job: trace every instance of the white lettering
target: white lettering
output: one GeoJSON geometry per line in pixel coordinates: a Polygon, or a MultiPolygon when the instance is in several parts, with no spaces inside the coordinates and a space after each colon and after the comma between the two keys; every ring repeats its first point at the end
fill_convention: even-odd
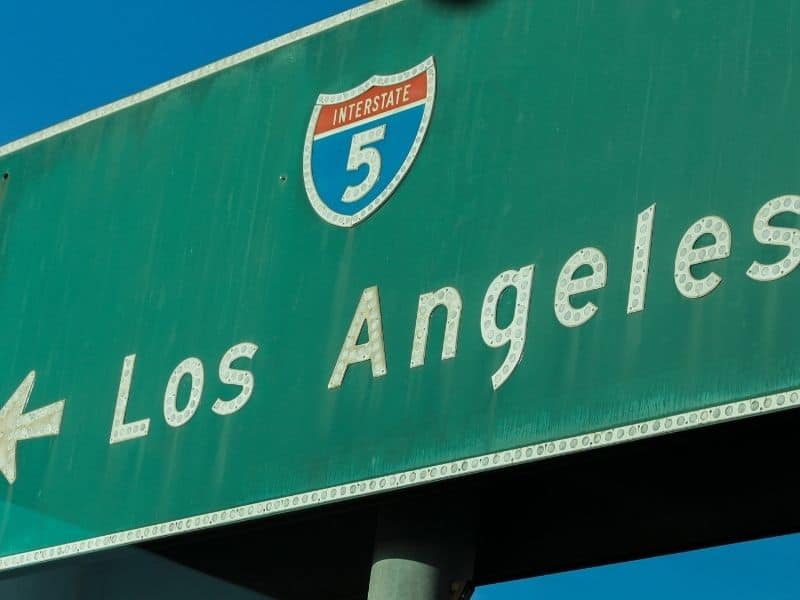
{"type": "Polygon", "coordinates": [[[150,419],[147,418],[125,424],[125,419],[131,383],[135,366],[136,354],[131,354],[124,358],[111,430],[109,443],[113,444],[141,437],[147,436],[149,432],[150,419]]]}
{"type": "Polygon", "coordinates": [[[190,357],[179,363],[170,376],[165,392],[163,407],[165,420],[171,427],[180,427],[189,421],[195,413],[199,405],[204,383],[204,372],[202,363],[198,358],[190,357]],[[177,410],[177,393],[180,382],[187,374],[191,381],[191,387],[188,404],[181,410],[177,410]]]}
{"type": "Polygon", "coordinates": [[[481,314],[481,334],[484,342],[491,348],[498,348],[510,343],[510,348],[501,366],[491,377],[493,389],[498,389],[509,377],[520,361],[525,342],[532,281],[535,265],[529,265],[517,270],[509,270],[500,274],[491,282],[484,297],[481,314]],[[514,315],[510,323],[501,330],[496,321],[496,312],[501,295],[507,288],[515,288],[516,294],[514,315]]]}
{"type": "Polygon", "coordinates": [[[382,323],[378,290],[376,285],[363,290],[361,297],[328,384],[329,389],[338,388],[341,384],[347,370],[350,365],[365,361],[370,361],[373,377],[380,377],[387,373],[383,339],[382,323]],[[356,343],[365,323],[367,327],[368,341],[362,344],[356,343]]]}
{"type": "Polygon", "coordinates": [[[698,220],[687,230],[678,246],[675,260],[674,275],[675,283],[678,290],[685,298],[699,298],[712,292],[721,283],[722,278],[713,272],[701,279],[696,279],[690,270],[693,266],[707,262],[727,258],[730,254],[730,248],[732,242],[730,228],[726,221],[719,217],[713,216],[708,216],[698,220]],[[701,237],[709,235],[715,240],[712,244],[696,248],[695,244],[701,237]]]}
{"type": "Polygon", "coordinates": [[[218,398],[212,406],[212,411],[220,415],[229,415],[241,409],[249,401],[254,389],[254,376],[251,371],[232,368],[232,363],[238,359],[243,358],[252,359],[258,349],[258,345],[251,343],[240,343],[230,348],[223,356],[220,361],[218,373],[221,382],[230,385],[236,385],[241,387],[241,391],[234,399],[227,401],[218,398]]]}
{"type": "Polygon", "coordinates": [[[410,367],[412,368],[424,365],[430,318],[433,311],[440,306],[446,307],[446,320],[441,359],[445,360],[454,357],[456,353],[458,332],[462,307],[462,301],[458,290],[452,287],[444,287],[437,291],[420,295],[419,299],[416,323],[412,347],[410,367]]]}
{"type": "Polygon", "coordinates": [[[585,323],[594,316],[598,309],[596,305],[590,301],[580,308],[576,308],[569,299],[578,294],[603,288],[607,279],[607,266],[606,259],[602,252],[596,248],[588,247],[578,251],[571,256],[562,268],[556,284],[554,307],[556,318],[563,325],[567,327],[577,327],[585,323]],[[574,276],[577,270],[584,266],[591,267],[592,273],[576,278],[574,276]]]}
{"type": "Polygon", "coordinates": [[[653,204],[638,215],[629,286],[627,313],[630,314],[644,310],[648,278],[650,256],[656,204],[653,204]]]}
{"type": "Polygon", "coordinates": [[[791,273],[800,264],[800,229],[774,226],[769,224],[770,220],[781,213],[792,213],[800,216],[800,196],[788,195],[773,199],[764,204],[758,212],[753,222],[753,232],[756,239],[761,244],[786,247],[790,250],[783,259],[771,264],[763,264],[755,260],[748,269],[746,275],[752,279],[765,282],[773,281],[791,273]]]}

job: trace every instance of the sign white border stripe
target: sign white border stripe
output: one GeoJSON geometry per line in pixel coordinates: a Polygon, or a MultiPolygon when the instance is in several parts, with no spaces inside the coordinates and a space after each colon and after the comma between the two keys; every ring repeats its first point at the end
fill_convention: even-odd
{"type": "Polygon", "coordinates": [[[210,512],[17,554],[0,557],[0,571],[142,542],[170,536],[308,508],[420,485],[431,482],[498,469],[517,464],[525,464],[582,451],[736,420],[761,414],[774,413],[800,406],[800,388],[675,414],[663,417],[485,454],[391,474],[210,512]]]}
{"type": "Polygon", "coordinates": [[[263,55],[282,47],[383,9],[400,3],[405,0],[373,0],[367,3],[234,54],[134,94],[92,110],[4,145],[0,147],[0,157],[8,155],[21,149],[103,117],[125,109],[210,75],[263,55]]]}

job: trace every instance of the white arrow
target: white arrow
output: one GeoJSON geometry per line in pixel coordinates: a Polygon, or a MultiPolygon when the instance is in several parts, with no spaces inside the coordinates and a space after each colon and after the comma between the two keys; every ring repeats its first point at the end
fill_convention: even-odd
{"type": "Polygon", "coordinates": [[[65,401],[61,400],[42,408],[23,414],[26,405],[29,399],[35,381],[35,371],[31,371],[25,378],[0,411],[0,471],[11,485],[16,480],[16,446],[19,441],[46,436],[52,436],[59,434],[65,401]]]}

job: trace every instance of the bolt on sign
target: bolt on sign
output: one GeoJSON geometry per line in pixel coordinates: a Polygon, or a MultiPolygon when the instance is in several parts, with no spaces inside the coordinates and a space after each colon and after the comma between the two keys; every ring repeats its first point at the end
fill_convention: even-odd
{"type": "Polygon", "coordinates": [[[653,2],[635,9],[615,1],[566,9],[562,2],[487,1],[458,11],[446,2],[377,1],[237,55],[0,149],[0,310],[3,357],[0,370],[0,566],[4,569],[400,488],[800,406],[800,78],[793,76],[800,12],[784,4],[653,2]]]}

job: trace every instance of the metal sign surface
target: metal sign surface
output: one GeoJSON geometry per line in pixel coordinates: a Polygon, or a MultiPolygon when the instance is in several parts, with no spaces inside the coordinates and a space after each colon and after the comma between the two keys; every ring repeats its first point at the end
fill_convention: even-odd
{"type": "Polygon", "coordinates": [[[729,1],[710,8],[692,2],[631,4],[494,1],[456,10],[446,3],[411,0],[368,5],[0,149],[0,247],[0,569],[360,496],[800,405],[800,273],[800,79],[793,75],[800,6],[729,1]]]}

